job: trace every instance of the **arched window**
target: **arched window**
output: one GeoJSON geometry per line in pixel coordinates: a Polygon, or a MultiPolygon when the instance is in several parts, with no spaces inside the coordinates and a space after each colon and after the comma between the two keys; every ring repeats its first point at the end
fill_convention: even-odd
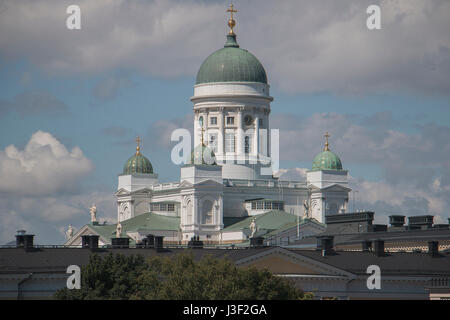
{"type": "Polygon", "coordinates": [[[205,224],[212,224],[213,222],[213,204],[210,200],[206,200],[203,202],[202,209],[202,223],[205,224]]]}
{"type": "Polygon", "coordinates": [[[193,206],[191,201],[189,200],[187,203],[186,207],[187,209],[187,224],[192,224],[193,222],[193,206]]]}

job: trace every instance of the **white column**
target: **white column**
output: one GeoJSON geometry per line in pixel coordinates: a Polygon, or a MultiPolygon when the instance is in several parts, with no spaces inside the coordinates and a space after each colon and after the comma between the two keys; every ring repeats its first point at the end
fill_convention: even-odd
{"type": "Polygon", "coordinates": [[[194,148],[200,143],[199,140],[199,133],[198,135],[199,129],[198,121],[199,117],[199,113],[197,112],[195,112],[194,119],[194,144],[193,148],[194,148]]]}
{"type": "Polygon", "coordinates": [[[255,128],[253,146],[253,152],[256,157],[259,153],[259,119],[259,115],[256,115],[255,118],[255,128]]]}
{"type": "Polygon", "coordinates": [[[270,130],[269,114],[269,110],[267,113],[267,116],[265,118],[266,124],[267,122],[266,128],[267,126],[267,156],[269,157],[273,156],[271,154],[271,142],[272,144],[270,137],[271,137],[270,130]]]}
{"type": "Polygon", "coordinates": [[[224,141],[225,137],[224,124],[224,112],[223,108],[220,108],[219,110],[220,112],[218,116],[218,123],[219,131],[217,139],[218,139],[217,145],[218,149],[218,155],[224,155],[224,141]]]}
{"type": "Polygon", "coordinates": [[[238,108],[237,121],[237,129],[236,153],[238,156],[244,154],[243,135],[242,113],[242,109],[244,108],[238,108]]]}
{"type": "Polygon", "coordinates": [[[209,142],[208,130],[209,122],[209,111],[208,108],[205,112],[204,117],[204,144],[208,146],[209,142]]]}

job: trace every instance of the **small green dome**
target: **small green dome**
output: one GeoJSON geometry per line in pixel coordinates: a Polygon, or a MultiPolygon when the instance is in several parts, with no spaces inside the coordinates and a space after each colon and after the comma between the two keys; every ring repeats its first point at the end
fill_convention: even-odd
{"type": "Polygon", "coordinates": [[[191,164],[215,165],[217,165],[215,160],[215,156],[214,151],[210,148],[203,144],[196,147],[195,147],[191,154],[191,164]]]}
{"type": "Polygon", "coordinates": [[[314,158],[312,166],[312,171],[329,170],[339,170],[337,171],[343,170],[342,168],[342,164],[340,159],[336,154],[331,151],[327,150],[324,151],[320,153],[314,158]]]}
{"type": "Polygon", "coordinates": [[[264,68],[257,58],[252,54],[246,50],[240,48],[236,41],[236,35],[232,34],[227,34],[227,41],[224,47],[211,54],[202,64],[198,72],[196,80],[196,84],[220,82],[257,82],[267,84],[267,76],[264,68]]]}
{"type": "Polygon", "coordinates": [[[153,169],[151,164],[149,160],[138,151],[137,150],[136,154],[129,158],[125,165],[124,166],[123,170],[123,174],[132,174],[136,173],[143,174],[151,174],[153,173],[153,169]]]}

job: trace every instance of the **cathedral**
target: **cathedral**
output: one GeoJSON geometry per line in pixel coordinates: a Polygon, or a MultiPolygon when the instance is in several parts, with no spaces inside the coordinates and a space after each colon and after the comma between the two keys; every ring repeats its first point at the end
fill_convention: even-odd
{"type": "Polygon", "coordinates": [[[74,233],[71,230],[65,245],[80,247],[83,235],[99,235],[99,245],[110,245],[112,238],[128,238],[130,243],[139,244],[147,235],[164,236],[164,242],[170,244],[186,244],[192,239],[197,239],[207,244],[222,245],[245,245],[253,236],[268,240],[281,234],[293,234],[297,239],[323,232],[325,228],[325,216],[346,213],[349,198],[348,171],[344,170],[340,158],[330,150],[327,132],[324,147],[318,145],[318,150],[324,149],[314,157],[305,181],[281,181],[274,174],[273,165],[278,135],[271,135],[270,118],[272,98],[266,70],[257,58],[239,45],[234,31],[235,21],[233,17],[235,10],[231,7],[228,11],[231,15],[228,21],[229,31],[226,37],[224,46],[207,57],[202,64],[197,74],[192,98],[194,123],[194,149],[188,162],[181,167],[179,181],[168,183],[160,183],[150,161],[143,153],[138,138],[136,151],[125,163],[122,173],[118,176],[117,199],[117,224],[101,224],[96,221],[96,209],[91,207],[91,222],[74,233]]]}

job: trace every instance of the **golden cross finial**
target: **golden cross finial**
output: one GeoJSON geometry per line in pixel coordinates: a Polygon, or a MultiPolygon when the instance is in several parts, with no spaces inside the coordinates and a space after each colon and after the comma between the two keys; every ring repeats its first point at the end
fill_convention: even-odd
{"type": "Polygon", "coordinates": [[[324,136],[326,139],[324,150],[325,151],[329,151],[329,144],[328,139],[330,136],[328,132],[326,132],[324,136]]]}
{"type": "Polygon", "coordinates": [[[235,20],[233,18],[233,13],[235,13],[239,12],[235,9],[234,8],[232,3],[230,3],[230,7],[227,10],[227,12],[230,12],[230,19],[228,21],[228,25],[230,28],[229,34],[232,35],[234,35],[234,33],[233,29],[235,25],[235,20]]]}
{"type": "Polygon", "coordinates": [[[137,144],[136,151],[136,155],[140,154],[140,144],[141,140],[139,136],[137,136],[135,140],[137,144]]]}

